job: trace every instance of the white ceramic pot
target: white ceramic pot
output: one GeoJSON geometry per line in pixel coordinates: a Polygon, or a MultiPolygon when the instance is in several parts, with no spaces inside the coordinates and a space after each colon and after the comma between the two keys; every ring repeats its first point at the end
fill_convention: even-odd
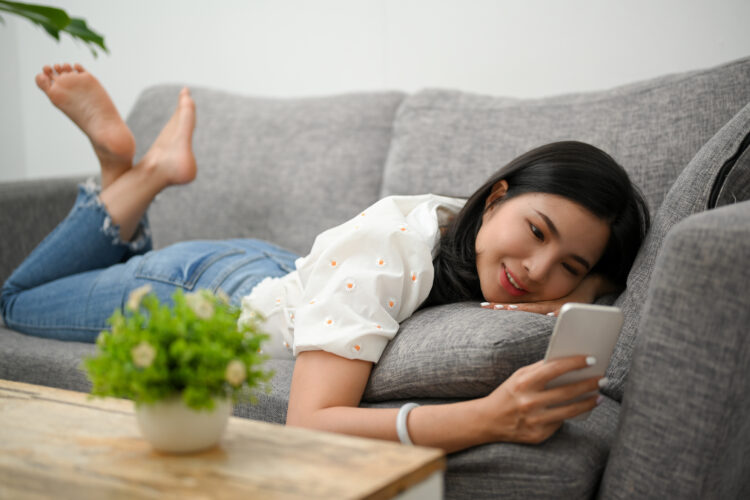
{"type": "Polygon", "coordinates": [[[182,401],[181,397],[175,397],[152,404],[142,404],[136,406],[136,415],[138,424],[145,439],[149,441],[154,448],[160,451],[172,453],[186,453],[195,452],[209,448],[217,444],[225,429],[232,409],[231,400],[227,399],[219,400],[214,400],[215,404],[213,411],[191,409],[182,401]]]}

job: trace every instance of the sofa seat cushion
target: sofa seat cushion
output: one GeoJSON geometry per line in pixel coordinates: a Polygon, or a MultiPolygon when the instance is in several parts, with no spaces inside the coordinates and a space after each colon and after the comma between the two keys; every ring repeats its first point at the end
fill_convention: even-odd
{"type": "Polygon", "coordinates": [[[616,438],[620,407],[618,403],[605,398],[602,404],[593,410],[587,419],[578,421],[568,421],[548,440],[538,445],[506,443],[492,443],[449,455],[446,476],[446,498],[471,500],[479,498],[538,499],[586,499],[595,497],[612,446],[616,438]]]}
{"type": "Polygon", "coordinates": [[[0,378],[9,380],[89,393],[92,384],[80,367],[83,357],[95,354],[96,348],[95,344],[62,341],[25,335],[4,327],[0,327],[0,378]]]}
{"type": "MultiPolygon", "coordinates": [[[[285,99],[257,98],[194,87],[191,91],[196,104],[197,121],[193,142],[198,168],[197,179],[189,185],[167,189],[158,196],[149,211],[155,246],[159,248],[181,240],[251,237],[273,242],[300,254],[307,254],[317,234],[346,220],[377,200],[385,160],[390,142],[393,118],[404,94],[397,92],[347,94],[328,97],[285,99]]],[[[137,146],[136,160],[145,153],[173,112],[180,86],[162,85],[147,89],[141,94],[128,118],[128,123],[135,135],[137,146]]]]}

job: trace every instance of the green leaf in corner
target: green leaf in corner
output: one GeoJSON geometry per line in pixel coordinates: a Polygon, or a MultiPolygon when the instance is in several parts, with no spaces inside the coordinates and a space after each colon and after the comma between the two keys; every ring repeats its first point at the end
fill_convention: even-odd
{"type": "Polygon", "coordinates": [[[8,12],[25,18],[33,22],[42,26],[50,35],[59,40],[59,31],[65,28],[70,22],[70,18],[64,10],[58,8],[14,2],[9,2],[4,0],[0,0],[0,11],[8,12]]]}
{"type": "MultiPolygon", "coordinates": [[[[40,25],[50,36],[60,41],[60,31],[66,32],[76,39],[82,40],[89,48],[94,56],[97,57],[95,46],[100,47],[105,53],[109,52],[104,43],[104,38],[89,28],[83,18],[70,18],[64,10],[52,7],[0,0],[0,11],[11,13],[27,19],[34,23],[40,25]]],[[[1,17],[0,22],[4,22],[1,17]]]]}
{"type": "Polygon", "coordinates": [[[90,49],[95,58],[97,57],[97,53],[93,45],[99,46],[104,52],[108,53],[108,49],[105,45],[103,37],[97,33],[88,28],[85,20],[80,18],[72,18],[67,26],[63,30],[72,36],[81,40],[88,44],[90,49]]]}

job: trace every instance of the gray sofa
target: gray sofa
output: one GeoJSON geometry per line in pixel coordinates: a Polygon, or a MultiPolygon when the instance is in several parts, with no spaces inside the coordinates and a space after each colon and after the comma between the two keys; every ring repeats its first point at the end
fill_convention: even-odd
{"type": "MultiPolygon", "coordinates": [[[[447,498],[732,498],[750,494],[750,291],[750,147],[750,62],[749,58],[700,71],[670,75],[605,91],[532,99],[499,98],[446,90],[427,90],[408,95],[397,92],[365,93],[301,99],[270,99],[241,96],[208,89],[193,88],[199,118],[194,140],[199,169],[198,179],[189,186],[167,189],[154,202],[149,213],[157,248],[184,239],[247,237],[267,239],[304,255],[318,231],[342,222],[384,195],[430,192],[465,197],[499,166],[536,145],[563,139],[585,140],[605,149],[621,162],[644,192],[652,211],[653,225],[622,294],[601,299],[621,306],[627,318],[608,373],[605,401],[584,421],[567,422],[553,437],[540,445],[490,444],[449,455],[445,488],[447,498]]],[[[374,368],[362,406],[398,406],[408,399],[427,404],[485,396],[518,367],[542,358],[554,319],[531,313],[483,310],[478,304],[462,303],[423,310],[408,320],[374,368]]],[[[77,178],[0,183],[0,282],[4,279],[73,205],[77,178]]],[[[92,353],[95,346],[29,337],[4,328],[0,329],[0,378],[84,391],[91,386],[79,368],[81,357],[92,353]]],[[[128,118],[141,156],[171,114],[179,87],[166,85],[145,89],[128,118]]],[[[270,361],[276,373],[271,394],[261,396],[258,405],[235,407],[236,416],[284,422],[293,361],[270,361]]]]}

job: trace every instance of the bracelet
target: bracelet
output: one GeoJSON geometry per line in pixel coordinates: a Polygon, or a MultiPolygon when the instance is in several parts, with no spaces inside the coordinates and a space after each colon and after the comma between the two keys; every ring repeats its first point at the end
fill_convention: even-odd
{"type": "Polygon", "coordinates": [[[396,425],[397,434],[401,443],[408,445],[413,445],[408,432],[407,423],[407,419],[409,412],[420,405],[413,403],[405,403],[400,409],[397,416],[396,425]]]}

